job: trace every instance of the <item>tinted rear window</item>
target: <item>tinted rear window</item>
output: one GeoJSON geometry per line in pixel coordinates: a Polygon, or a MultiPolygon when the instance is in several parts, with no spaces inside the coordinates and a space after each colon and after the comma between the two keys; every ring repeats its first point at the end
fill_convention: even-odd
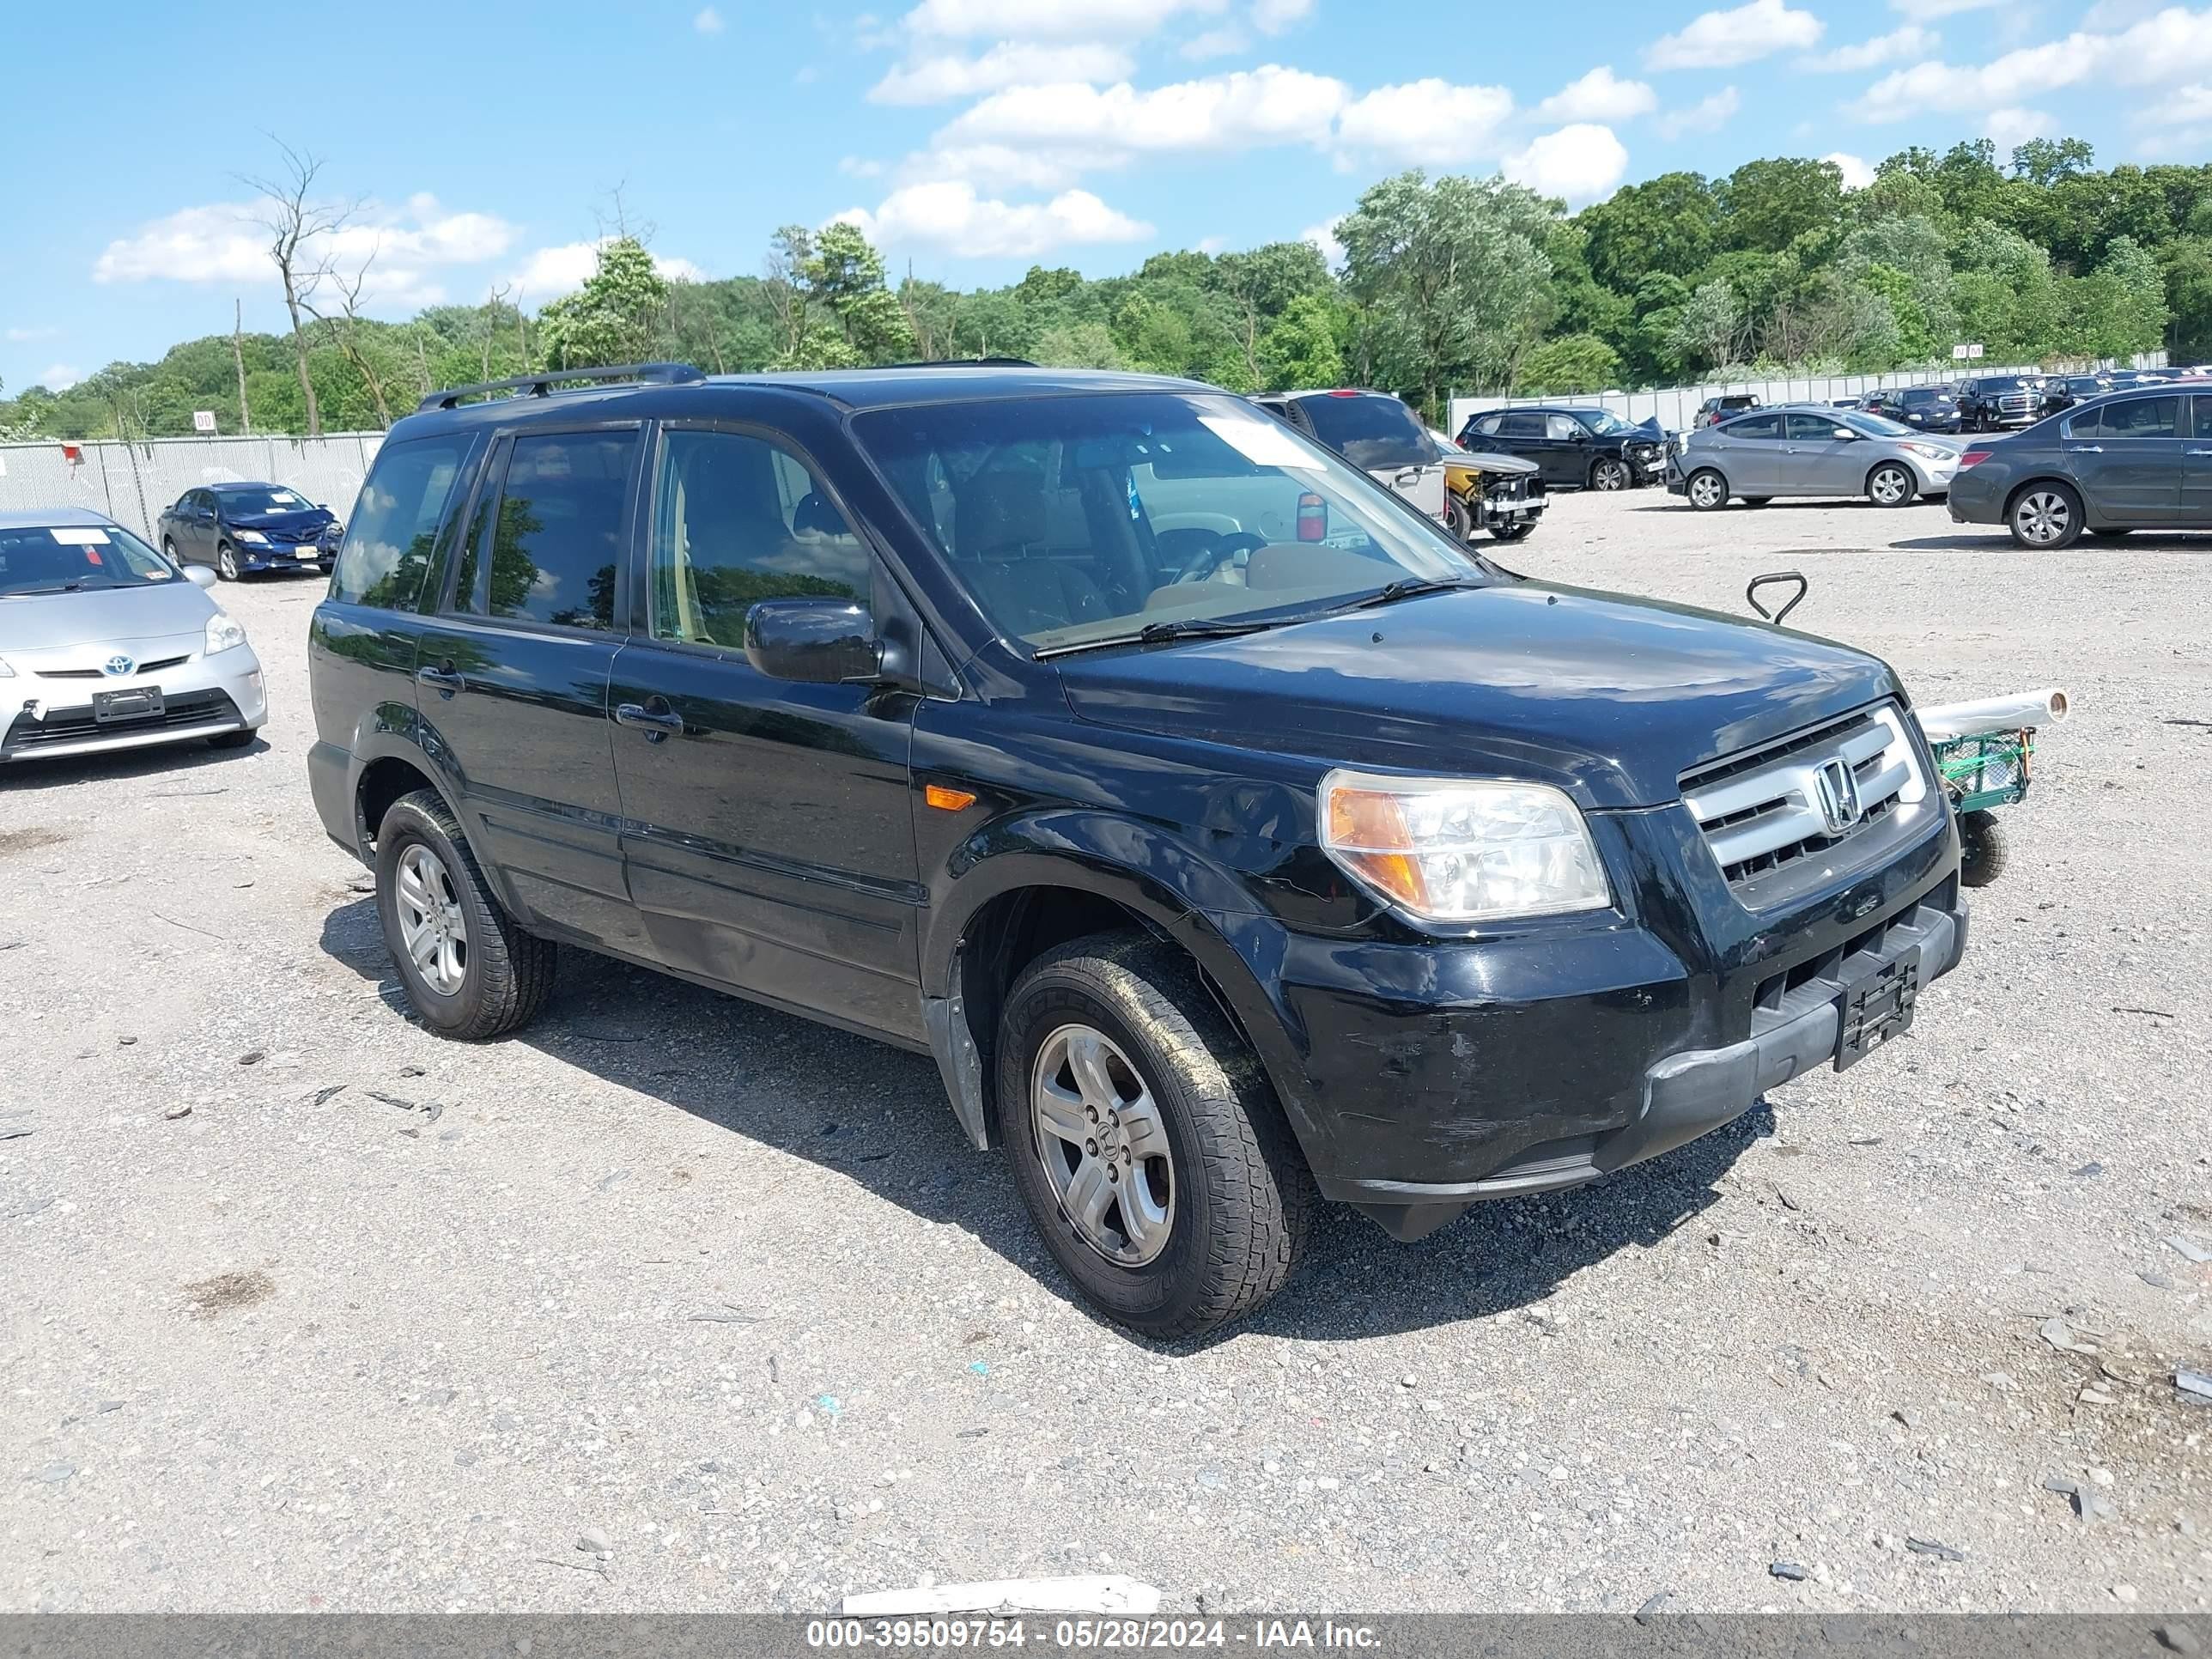
{"type": "Polygon", "coordinates": [[[1364,470],[1373,471],[1426,465],[1435,459],[1434,447],[1410,407],[1395,398],[1379,395],[1341,397],[1324,395],[1298,399],[1299,407],[1311,422],[1316,437],[1364,470]]]}
{"type": "Polygon", "coordinates": [[[512,445],[492,534],[488,604],[489,616],[592,629],[612,627],[614,594],[632,460],[639,442],[636,431],[519,435],[512,445]]]}
{"type": "Polygon", "coordinates": [[[439,528],[446,517],[476,441],[473,434],[452,434],[384,445],[355,504],[332,579],[331,597],[339,602],[391,609],[414,610],[433,561],[439,528]]]}

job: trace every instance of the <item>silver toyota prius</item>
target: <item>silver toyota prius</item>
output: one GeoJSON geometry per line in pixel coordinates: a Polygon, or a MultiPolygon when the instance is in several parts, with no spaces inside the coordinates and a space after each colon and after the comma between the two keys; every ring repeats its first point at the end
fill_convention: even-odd
{"type": "Polygon", "coordinates": [[[123,526],[81,508],[0,514],[0,763],[200,739],[224,748],[248,744],[267,715],[263,670],[240,625],[204,590],[215,580],[212,570],[179,568],[123,526]]]}

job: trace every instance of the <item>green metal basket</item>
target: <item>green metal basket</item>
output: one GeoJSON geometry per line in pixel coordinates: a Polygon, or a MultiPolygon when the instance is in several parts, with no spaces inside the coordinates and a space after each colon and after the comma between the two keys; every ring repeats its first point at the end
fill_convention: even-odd
{"type": "Polygon", "coordinates": [[[1935,743],[1932,746],[1940,773],[1957,811],[1962,813],[2014,803],[2022,799],[2031,777],[2033,730],[2025,730],[1975,734],[1935,743]]]}

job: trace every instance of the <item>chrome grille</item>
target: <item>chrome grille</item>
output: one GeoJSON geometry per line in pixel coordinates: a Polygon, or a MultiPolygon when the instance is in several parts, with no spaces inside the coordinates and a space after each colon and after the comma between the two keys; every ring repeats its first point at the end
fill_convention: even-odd
{"type": "Polygon", "coordinates": [[[1925,786],[1915,750],[1895,710],[1885,706],[1863,711],[1683,775],[1682,795],[1729,884],[1743,895],[1771,885],[1764,878],[1841,848],[1855,862],[1859,845],[1871,859],[1888,840],[1878,832],[1905,815],[1900,810],[1924,798],[1925,786]]]}

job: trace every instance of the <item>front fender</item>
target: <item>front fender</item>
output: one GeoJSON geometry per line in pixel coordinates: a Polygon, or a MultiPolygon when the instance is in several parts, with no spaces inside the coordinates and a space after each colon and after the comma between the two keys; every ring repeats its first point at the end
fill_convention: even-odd
{"type": "Polygon", "coordinates": [[[927,1025],[961,1121],[980,1146],[986,1139],[981,1060],[995,1034],[970,1030],[962,996],[962,955],[975,921],[996,898],[1024,889],[1070,889],[1109,899],[1185,949],[1199,964],[1255,1048],[1302,1144],[1312,1153],[1327,1137],[1313,1109],[1293,1024],[1273,992],[1290,936],[1282,921],[1261,908],[1236,872],[1210,859],[1172,826],[1084,807],[1045,809],[987,824],[957,847],[933,885],[921,966],[927,1025]]]}

